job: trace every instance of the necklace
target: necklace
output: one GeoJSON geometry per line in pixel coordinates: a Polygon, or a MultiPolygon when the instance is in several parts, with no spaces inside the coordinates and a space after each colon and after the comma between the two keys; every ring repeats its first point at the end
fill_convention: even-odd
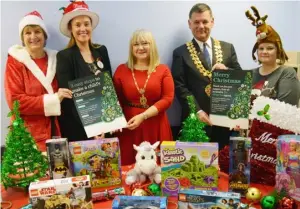
{"type": "MultiPolygon", "coordinates": [[[[197,54],[197,53],[196,49],[194,45],[191,41],[186,43],[187,48],[193,61],[196,66],[196,67],[202,75],[208,77],[210,83],[205,87],[205,91],[208,97],[210,97],[211,93],[211,84],[212,74],[210,70],[205,69],[202,63],[197,54]]],[[[221,48],[220,41],[214,39],[214,47],[215,51],[216,63],[222,63],[223,61],[223,56],[221,48]]]]}
{"type": "Polygon", "coordinates": [[[140,98],[140,104],[141,104],[143,108],[147,108],[150,106],[147,103],[147,99],[144,94],[145,94],[146,87],[150,77],[151,73],[148,73],[148,75],[143,87],[144,88],[139,88],[135,77],[134,70],[132,70],[132,75],[134,82],[135,85],[138,91],[141,95],[140,98]]]}

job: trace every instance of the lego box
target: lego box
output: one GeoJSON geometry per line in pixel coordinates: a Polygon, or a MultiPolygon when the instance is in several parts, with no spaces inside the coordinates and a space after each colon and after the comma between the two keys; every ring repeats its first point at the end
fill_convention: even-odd
{"type": "Polygon", "coordinates": [[[240,204],[241,195],[239,193],[227,192],[208,191],[202,190],[182,189],[179,191],[178,198],[178,208],[181,209],[220,209],[226,208],[231,209],[235,209],[239,208],[240,204]]]}
{"type": "Polygon", "coordinates": [[[50,175],[50,179],[56,179],[70,177],[72,176],[70,159],[68,142],[66,138],[61,138],[59,139],[50,139],[46,141],[47,153],[48,158],[50,175]]]}
{"type": "Polygon", "coordinates": [[[285,192],[295,200],[300,201],[300,135],[282,135],[278,137],[277,146],[277,155],[276,178],[276,188],[278,192],[285,192]]]}
{"type": "Polygon", "coordinates": [[[91,179],[91,184],[93,188],[97,188],[120,185],[122,180],[121,171],[119,140],[116,138],[112,138],[108,139],[90,140],[84,141],[70,142],[69,146],[72,158],[72,162],[73,172],[76,176],[86,175],[90,175],[91,179]]]}
{"type": "Polygon", "coordinates": [[[138,208],[145,209],[149,208],[154,209],[167,209],[167,198],[165,197],[145,196],[116,196],[112,203],[112,209],[136,209],[138,208]]]}
{"type": "Polygon", "coordinates": [[[218,186],[218,162],[217,158],[218,154],[218,143],[204,143],[190,142],[168,141],[164,141],[161,145],[161,157],[162,179],[162,191],[164,195],[169,196],[177,196],[180,188],[185,188],[211,190],[217,190],[218,186]]]}
{"type": "Polygon", "coordinates": [[[93,207],[90,180],[89,175],[74,177],[69,178],[49,180],[45,181],[33,182],[30,184],[29,191],[29,195],[31,204],[33,209],[50,209],[65,208],[74,209],[81,208],[92,209],[93,207]]]}
{"type": "Polygon", "coordinates": [[[229,147],[229,161],[230,159],[229,168],[229,191],[236,192],[240,193],[244,197],[246,193],[250,183],[250,162],[251,142],[251,138],[241,137],[232,137],[230,138],[229,147]]]}

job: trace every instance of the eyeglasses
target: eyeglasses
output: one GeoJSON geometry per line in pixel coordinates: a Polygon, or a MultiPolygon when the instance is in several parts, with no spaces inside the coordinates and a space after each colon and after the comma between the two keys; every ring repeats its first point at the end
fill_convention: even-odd
{"type": "Polygon", "coordinates": [[[141,47],[146,47],[150,45],[151,44],[147,42],[144,42],[140,43],[134,43],[133,46],[136,47],[143,46],[141,47]]]}

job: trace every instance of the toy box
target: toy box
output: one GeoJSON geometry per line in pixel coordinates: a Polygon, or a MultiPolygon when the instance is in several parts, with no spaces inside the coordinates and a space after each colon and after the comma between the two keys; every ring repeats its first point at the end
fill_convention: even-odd
{"type": "Polygon", "coordinates": [[[72,176],[71,169],[70,157],[69,152],[69,148],[68,143],[66,138],[62,138],[58,139],[50,139],[46,141],[47,153],[48,158],[50,175],[50,179],[56,179],[70,177],[72,176]]]}
{"type": "Polygon", "coordinates": [[[246,193],[250,183],[250,162],[251,142],[251,138],[243,137],[230,137],[229,148],[229,161],[230,159],[229,168],[229,191],[241,193],[242,196],[245,196],[245,192],[246,193]]]}
{"type": "Polygon", "coordinates": [[[235,209],[239,208],[241,196],[239,193],[225,192],[210,191],[200,190],[185,189],[181,189],[179,192],[178,197],[178,208],[181,209],[221,209],[226,208],[231,209],[235,209]]]}
{"type": "Polygon", "coordinates": [[[90,175],[91,179],[91,183],[93,188],[106,187],[111,186],[120,185],[122,177],[121,174],[120,151],[119,146],[119,140],[116,138],[111,138],[109,139],[90,140],[84,141],[70,142],[69,146],[72,157],[73,168],[73,172],[76,176],[85,175],[90,175]]]}
{"type": "Polygon", "coordinates": [[[277,148],[277,155],[276,178],[276,189],[280,192],[284,191],[288,193],[294,200],[300,201],[300,135],[282,135],[278,137],[277,148]]]}
{"type": "Polygon", "coordinates": [[[31,204],[33,209],[48,209],[67,208],[71,209],[80,208],[92,209],[93,207],[90,180],[89,175],[74,177],[61,179],[47,180],[49,181],[31,182],[29,189],[29,195],[31,204]]]}
{"type": "Polygon", "coordinates": [[[167,198],[165,197],[142,196],[141,196],[116,196],[112,203],[112,209],[139,209],[137,208],[144,209],[167,209],[167,198]]]}
{"type": "Polygon", "coordinates": [[[217,159],[218,153],[218,143],[204,143],[190,142],[168,141],[164,141],[161,145],[161,157],[162,179],[162,191],[164,195],[169,196],[177,196],[178,192],[180,188],[195,188],[209,190],[217,190],[218,184],[218,163],[217,159]]]}

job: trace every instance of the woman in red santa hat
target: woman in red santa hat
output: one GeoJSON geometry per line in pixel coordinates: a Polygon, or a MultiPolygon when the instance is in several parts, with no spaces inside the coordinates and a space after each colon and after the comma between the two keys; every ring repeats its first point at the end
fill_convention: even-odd
{"type": "MultiPolygon", "coordinates": [[[[92,32],[98,24],[99,18],[96,13],[89,11],[88,5],[83,1],[73,1],[65,8],[60,24],[60,30],[62,34],[70,38],[69,42],[66,48],[57,54],[57,77],[60,88],[68,88],[68,82],[76,79],[98,74],[106,71],[112,76],[111,67],[107,49],[104,45],[99,45],[92,43],[91,36],[92,38],[92,32]]],[[[72,99],[67,99],[62,102],[62,114],[59,120],[62,136],[68,138],[69,141],[73,141],[84,140],[88,138],[78,115],[76,108],[72,99]]]]}
{"type": "Polygon", "coordinates": [[[60,136],[60,131],[56,116],[60,115],[61,111],[60,102],[65,98],[71,98],[72,94],[70,90],[62,88],[58,89],[57,79],[55,79],[56,67],[56,51],[45,48],[47,38],[49,37],[46,27],[40,14],[36,10],[22,18],[19,24],[19,32],[23,46],[15,45],[9,48],[5,76],[5,90],[7,102],[11,110],[15,100],[20,101],[20,112],[26,126],[35,140],[39,149],[45,151],[45,141],[53,136],[60,136]]]}

